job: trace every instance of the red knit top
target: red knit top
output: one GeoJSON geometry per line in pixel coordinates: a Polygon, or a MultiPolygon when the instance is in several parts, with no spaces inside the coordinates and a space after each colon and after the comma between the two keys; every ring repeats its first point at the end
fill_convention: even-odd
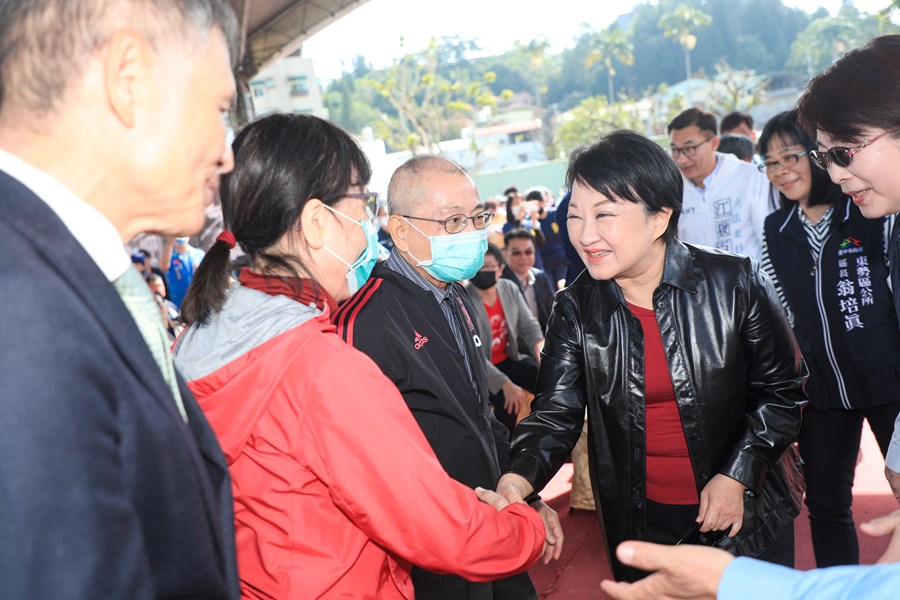
{"type": "Polygon", "coordinates": [[[679,412],[660,334],[654,311],[638,307],[629,303],[629,308],[640,321],[644,335],[646,458],[646,497],[656,502],[682,505],[699,503],[694,474],[687,447],[686,440],[679,412]]]}

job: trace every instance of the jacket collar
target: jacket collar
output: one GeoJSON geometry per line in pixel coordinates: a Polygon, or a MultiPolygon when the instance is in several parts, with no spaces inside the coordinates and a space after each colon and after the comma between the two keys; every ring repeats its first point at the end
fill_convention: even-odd
{"type": "MultiPolygon", "coordinates": [[[[800,220],[800,208],[799,203],[795,203],[787,211],[785,218],[779,227],[779,232],[784,233],[789,232],[792,227],[800,232],[801,236],[805,241],[805,234],[802,223],[800,220]]],[[[831,217],[831,227],[835,227],[840,224],[846,223],[850,217],[850,202],[849,198],[844,198],[843,203],[839,202],[835,203],[831,217]]]]}
{"type": "MultiPolygon", "coordinates": [[[[691,293],[695,293],[697,288],[697,282],[694,274],[693,261],[689,247],[678,240],[673,240],[667,244],[663,274],[660,285],[654,293],[655,298],[663,285],[678,288],[691,293]]],[[[592,279],[585,270],[576,282],[583,285],[596,285],[599,291],[601,301],[599,311],[602,320],[607,320],[615,311],[619,305],[628,306],[618,284],[613,280],[597,281],[592,279]]]]}

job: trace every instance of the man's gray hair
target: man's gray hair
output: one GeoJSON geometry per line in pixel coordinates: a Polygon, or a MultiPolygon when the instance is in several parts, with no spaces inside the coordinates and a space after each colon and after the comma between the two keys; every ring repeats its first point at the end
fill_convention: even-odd
{"type": "Polygon", "coordinates": [[[396,169],[390,180],[388,187],[388,208],[389,214],[410,214],[414,207],[425,199],[428,193],[423,180],[426,175],[434,173],[457,174],[468,177],[468,175],[464,169],[451,160],[444,157],[432,155],[419,155],[408,160],[396,169]]]}
{"type": "Polygon", "coordinates": [[[203,41],[212,29],[219,29],[228,43],[233,64],[237,64],[240,41],[240,32],[236,17],[227,0],[1,0],[0,5],[0,107],[9,103],[34,114],[42,115],[57,109],[69,85],[80,76],[92,54],[107,42],[116,29],[129,26],[143,33],[155,50],[168,41],[203,41]]]}

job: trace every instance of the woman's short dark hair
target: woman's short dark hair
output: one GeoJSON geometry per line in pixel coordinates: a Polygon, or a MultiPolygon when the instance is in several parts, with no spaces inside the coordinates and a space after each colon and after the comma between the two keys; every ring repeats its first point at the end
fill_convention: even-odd
{"type": "MultiPolygon", "coordinates": [[[[310,115],[274,114],[248,124],[237,136],[233,144],[235,167],[232,172],[223,176],[220,193],[225,227],[233,233],[238,244],[249,258],[251,268],[263,273],[291,274],[299,282],[301,275],[310,276],[309,270],[297,256],[280,254],[272,249],[288,230],[297,225],[301,213],[308,200],[315,198],[330,206],[341,200],[351,186],[366,186],[371,178],[371,167],[359,146],[345,131],[322,119],[310,115]]],[[[213,312],[221,310],[228,284],[230,248],[226,242],[217,241],[208,252],[194,278],[182,308],[186,322],[206,323],[213,312]]]]}
{"type": "MultiPolygon", "coordinates": [[[[863,140],[866,128],[887,129],[900,125],[900,35],[886,35],[873,39],[861,48],[852,50],[810,81],[798,102],[801,127],[810,132],[823,131],[836,140],[849,143],[857,143],[863,140]]],[[[900,130],[891,135],[895,138],[900,137],[900,130]]]]}
{"type": "MultiPolygon", "coordinates": [[[[796,145],[802,146],[807,152],[816,148],[816,144],[802,129],[798,120],[798,111],[796,109],[778,114],[767,122],[758,140],[758,147],[761,155],[768,153],[770,144],[773,139],[778,139],[784,147],[796,145]]],[[[810,206],[821,205],[833,205],[843,199],[844,195],[839,186],[833,183],[827,172],[815,166],[810,163],[811,179],[811,185],[808,202],[810,206]]],[[[789,208],[795,203],[779,192],[780,204],[782,208],[789,208]]],[[[799,159],[810,162],[808,155],[799,159]]]]}
{"type": "Polygon", "coordinates": [[[644,136],[630,130],[618,130],[607,135],[593,145],[577,150],[571,157],[566,177],[566,186],[571,190],[576,181],[589,187],[615,202],[621,199],[642,205],[646,214],[654,214],[665,208],[671,209],[672,213],[662,240],[667,242],[677,237],[677,225],[682,208],[683,190],[683,179],[671,157],[657,144],[644,136]]]}

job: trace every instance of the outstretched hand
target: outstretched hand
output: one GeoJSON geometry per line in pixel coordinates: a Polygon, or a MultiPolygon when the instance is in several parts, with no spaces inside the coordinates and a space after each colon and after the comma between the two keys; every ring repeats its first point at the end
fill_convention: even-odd
{"type": "Polygon", "coordinates": [[[872,536],[883,536],[891,534],[892,536],[887,548],[877,562],[880,564],[896,562],[900,561],[900,509],[888,514],[860,524],[860,530],[867,535],[872,536]]]}
{"type": "Polygon", "coordinates": [[[653,573],[642,580],[632,583],[607,580],[601,582],[601,587],[613,600],[669,600],[676,599],[715,600],[720,580],[725,569],[734,557],[721,549],[693,545],[671,546],[632,541],[625,541],[617,547],[616,554],[620,561],[627,565],[653,573]]]}

